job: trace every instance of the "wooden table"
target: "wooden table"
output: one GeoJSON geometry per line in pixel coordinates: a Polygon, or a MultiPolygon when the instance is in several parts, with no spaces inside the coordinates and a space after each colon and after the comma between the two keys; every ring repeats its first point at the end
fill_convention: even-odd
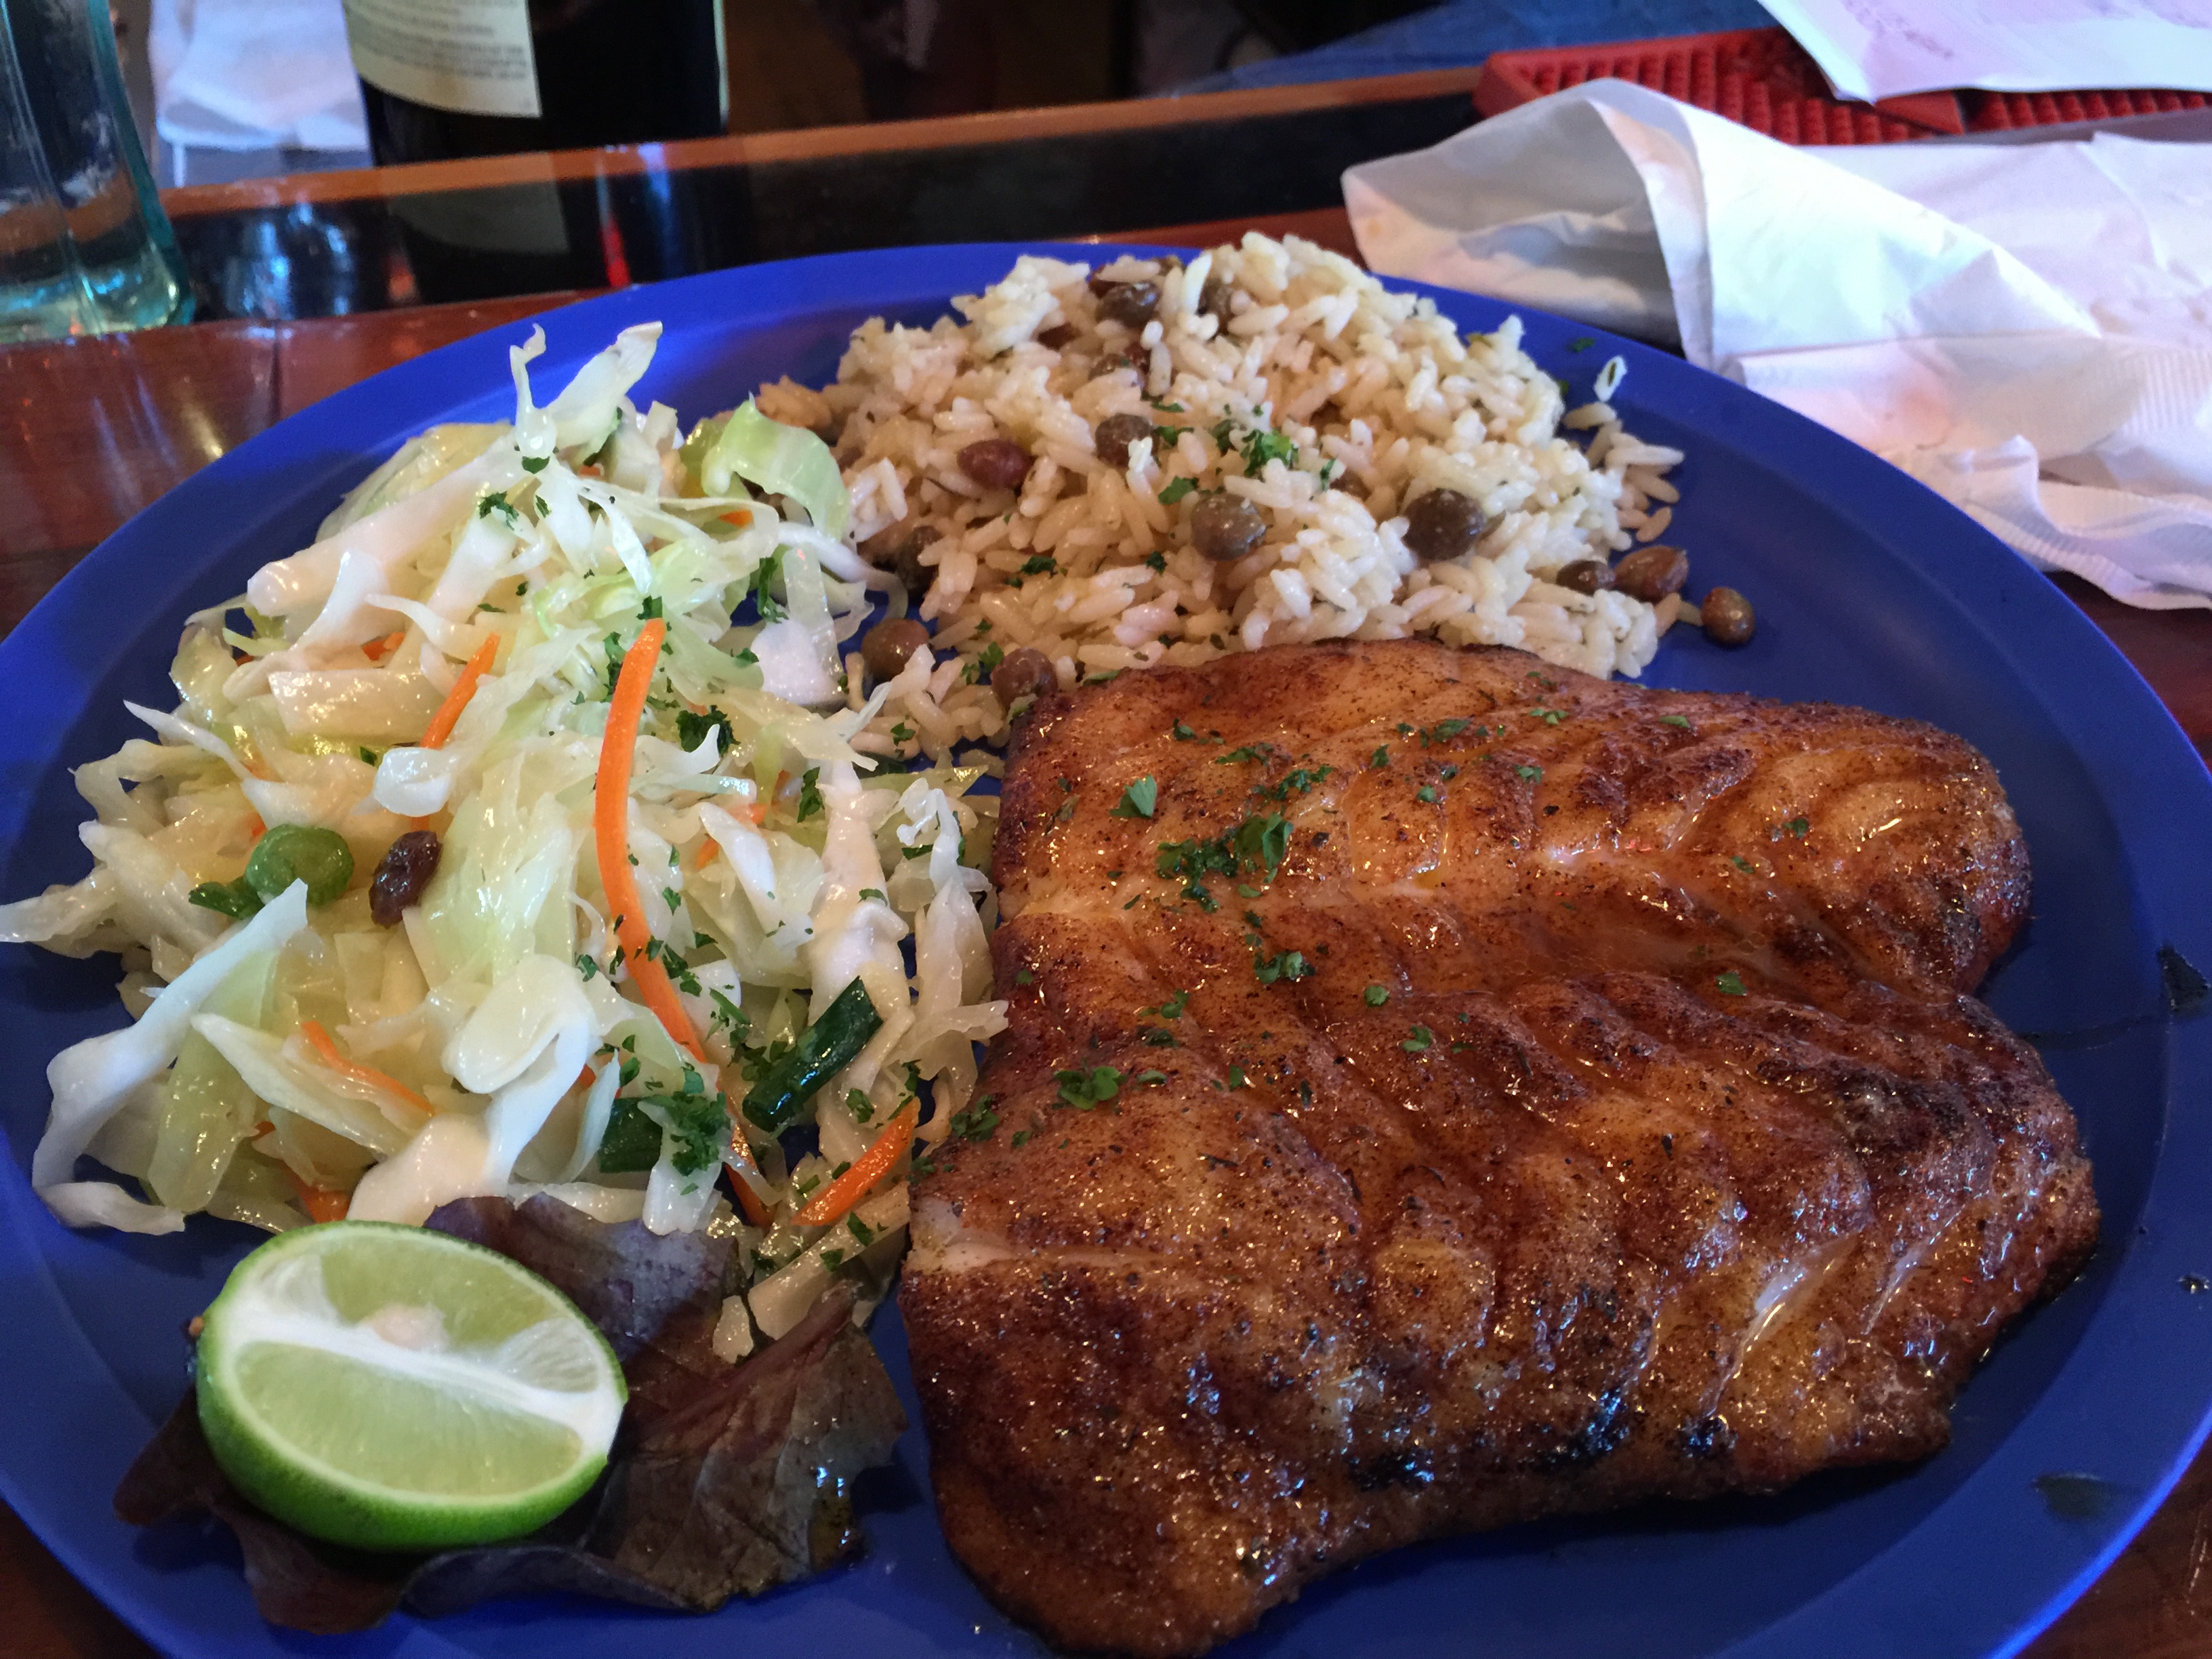
{"type": "MultiPolygon", "coordinates": [[[[125,518],[203,465],[286,416],[370,374],[465,335],[517,319],[578,296],[563,293],[311,321],[214,323],[112,339],[0,350],[0,630],[11,627],[62,574],[125,518]]],[[[2029,1659],[2212,1659],[2212,1452],[2199,1460],[2143,1533],[2083,1599],[2026,1651],[2029,1659]]],[[[151,1650],[73,1579],[11,1513],[0,1507],[0,1607],[7,1610],[6,1651],[20,1659],[137,1659],[151,1650]]],[[[2069,578],[2059,584],[2135,662],[2203,755],[2212,755],[2212,611],[2136,611],[2069,578]]],[[[1251,225],[1276,235],[1290,230],[1349,252],[1356,251],[1340,208],[1116,231],[1115,238],[1190,245],[1225,240],[1251,225]]]]}

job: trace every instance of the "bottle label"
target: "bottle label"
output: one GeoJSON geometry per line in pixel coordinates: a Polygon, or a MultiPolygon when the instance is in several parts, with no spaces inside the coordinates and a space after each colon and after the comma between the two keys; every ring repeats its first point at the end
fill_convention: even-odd
{"type": "Polygon", "coordinates": [[[343,0],[354,67],[362,80],[392,95],[448,112],[533,118],[542,115],[529,23],[528,0],[343,0]]]}

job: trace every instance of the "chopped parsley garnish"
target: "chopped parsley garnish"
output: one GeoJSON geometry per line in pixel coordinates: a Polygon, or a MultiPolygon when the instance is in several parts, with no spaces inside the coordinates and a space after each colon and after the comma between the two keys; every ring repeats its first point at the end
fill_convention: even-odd
{"type": "Polygon", "coordinates": [[[788,614],[786,607],[773,598],[770,586],[781,575],[781,562],[785,550],[779,548],[768,558],[757,566],[748,583],[746,591],[754,601],[759,618],[765,623],[784,620],[788,614]]]}
{"type": "Polygon", "coordinates": [[[1370,1007],[1382,1006],[1389,1001],[1390,994],[1387,988],[1380,983],[1371,983],[1364,988],[1363,994],[1364,1002],[1370,1007]]]}
{"type": "Polygon", "coordinates": [[[1218,735],[1201,739],[1200,734],[1179,719],[1171,728],[1170,734],[1174,740],[1178,742],[1208,741],[1218,741],[1218,735]]]}
{"type": "Polygon", "coordinates": [[[1534,707],[1529,712],[1534,716],[1544,720],[1547,724],[1556,726],[1565,718],[1565,711],[1542,707],[1534,707]]]}
{"type": "Polygon", "coordinates": [[[1260,428],[1249,431],[1241,447],[1246,477],[1257,476],[1269,460],[1291,460],[1296,456],[1296,444],[1290,437],[1267,428],[1260,428]]]}
{"type": "Polygon", "coordinates": [[[1369,769],[1381,769],[1388,767],[1389,763],[1389,753],[1386,745],[1376,748],[1370,758],[1369,769]]]}
{"type": "Polygon", "coordinates": [[[709,731],[719,731],[718,755],[727,756],[734,747],[737,740],[727,715],[718,708],[710,708],[703,713],[694,713],[688,708],[678,710],[675,720],[679,745],[688,750],[696,750],[709,731]]]}
{"type": "Polygon", "coordinates": [[[902,744],[912,740],[915,735],[915,731],[902,720],[892,726],[889,733],[895,742],[902,744]]]}
{"type": "Polygon", "coordinates": [[[1529,671],[1526,677],[1535,682],[1545,691],[1556,691],[1559,688],[1557,682],[1547,678],[1537,671],[1529,671]]]}
{"type": "Polygon", "coordinates": [[[574,963],[580,976],[587,982],[600,970],[595,959],[586,953],[579,953],[574,959],[574,963]]]}
{"type": "Polygon", "coordinates": [[[1157,550],[1146,556],[1142,562],[1157,574],[1164,574],[1166,568],[1166,558],[1164,554],[1157,550]]]}
{"type": "Polygon", "coordinates": [[[1746,873],[1755,873],[1754,866],[1747,859],[1739,854],[1730,855],[1729,860],[1737,869],[1746,873]]]}
{"type": "Polygon", "coordinates": [[[1281,814],[1272,812],[1247,818],[1235,832],[1231,843],[1240,866],[1261,866],[1267,879],[1272,881],[1288,852],[1291,825],[1281,814]]]}
{"type": "Polygon", "coordinates": [[[848,1090],[845,1103],[857,1122],[865,1125],[872,1121],[875,1109],[872,1102],[866,1093],[860,1089],[855,1088],[848,1090]]]}
{"type": "Polygon", "coordinates": [[[1166,1073],[1155,1069],[1148,1069],[1133,1075],[1130,1079],[1132,1084],[1147,1086],[1159,1086],[1168,1080],[1166,1073]]]}
{"type": "Polygon", "coordinates": [[[1691,722],[1686,717],[1678,714],[1668,714],[1661,717],[1661,723],[1668,724],[1686,730],[1692,730],[1691,722]]]}
{"type": "Polygon", "coordinates": [[[1024,576],[1057,574],[1056,559],[1051,554],[1041,554],[1030,556],[1021,567],[1019,574],[1024,576]]]}
{"type": "Polygon", "coordinates": [[[1257,871],[1272,882],[1288,852],[1291,825],[1282,815],[1272,812],[1247,818],[1235,830],[1208,842],[1195,840],[1160,844],[1156,855],[1156,874],[1164,878],[1181,878],[1187,883],[1183,893],[1209,912],[1218,908],[1203,883],[1207,875],[1235,876],[1242,868],[1257,871]]]}
{"type": "Polygon", "coordinates": [[[1595,343],[1594,338],[1588,337],[1580,337],[1568,343],[1565,349],[1571,353],[1579,353],[1588,349],[1595,343]]]}
{"type": "Polygon", "coordinates": [[[1421,740],[1425,747],[1432,744],[1441,744],[1458,736],[1468,728],[1472,721],[1465,718],[1453,718],[1441,721],[1421,734],[1421,740]]]}
{"type": "Polygon", "coordinates": [[[1036,976],[1031,971],[1024,968],[1017,970],[1015,979],[1017,986],[1026,987],[1034,983],[1036,976]]]}
{"type": "Polygon", "coordinates": [[[1179,477],[1170,481],[1158,494],[1158,499],[1162,505],[1172,505],[1179,501],[1197,488],[1195,477],[1179,477]]]}
{"type": "Polygon", "coordinates": [[[1230,1068],[1228,1075],[1228,1088],[1232,1091],[1248,1088],[1251,1085],[1243,1066],[1233,1064],[1230,1068]]]}
{"type": "Polygon", "coordinates": [[[1524,781],[1533,782],[1540,781],[1543,775],[1543,770],[1541,767],[1528,764],[1518,764],[1515,769],[1517,775],[1524,781]]]}
{"type": "Polygon", "coordinates": [[[376,751],[365,745],[358,746],[356,752],[359,757],[363,763],[373,767],[380,765],[381,756],[376,751]]]}
{"type": "Polygon", "coordinates": [[[1153,816],[1157,804],[1158,785],[1154,776],[1147,775],[1127,785],[1116,805],[1110,810],[1109,816],[1151,819],[1153,816]]]}
{"type": "Polygon", "coordinates": [[[1292,792],[1307,793],[1337,769],[1331,766],[1324,765],[1314,769],[1296,768],[1273,787],[1263,787],[1258,791],[1262,796],[1285,802],[1292,792]]]}
{"type": "Polygon", "coordinates": [[[1228,765],[1250,763],[1268,763],[1278,751],[1274,744],[1265,743],[1255,744],[1243,745],[1228,751],[1217,758],[1214,763],[1218,765],[1228,765]]]}
{"type": "Polygon", "coordinates": [[[1747,994],[1747,988],[1737,970],[1730,969],[1717,975],[1715,983],[1723,994],[1733,996],[1742,996],[1747,994]]]}
{"type": "Polygon", "coordinates": [[[1295,981],[1312,975],[1316,970],[1298,951],[1282,951],[1271,957],[1255,954],[1254,965],[1255,977],[1261,985],[1271,985],[1281,981],[1295,981]]]}
{"type": "Polygon", "coordinates": [[[819,767],[807,769],[802,775],[801,787],[797,805],[796,821],[803,822],[824,813],[824,803],[818,787],[819,767]]]}
{"type": "Polygon", "coordinates": [[[953,1114],[949,1121],[950,1133],[970,1141],[988,1139],[999,1125],[1000,1119],[993,1104],[994,1097],[986,1095],[979,1098],[965,1110],[953,1114]]]}
{"type": "Polygon", "coordinates": [[[678,1175],[696,1176],[720,1164],[729,1123],[727,1100],[723,1095],[707,1096],[696,1087],[697,1074],[687,1072],[685,1093],[615,1100],[599,1155],[601,1171],[612,1175],[652,1169],[672,1136],[671,1164],[678,1175]]]}
{"type": "Polygon", "coordinates": [[[1802,838],[1809,833],[1809,820],[1801,816],[1789,821],[1781,827],[1791,838],[1802,838]]]}
{"type": "Polygon", "coordinates": [[[1186,883],[1182,893],[1209,913],[1219,908],[1205,885],[1204,878],[1211,874],[1234,874],[1236,860],[1222,842],[1193,840],[1160,844],[1156,855],[1156,874],[1164,878],[1181,878],[1186,883]]]}
{"type": "Polygon", "coordinates": [[[1415,1024],[1411,1028],[1410,1036],[1401,1043],[1401,1048],[1409,1053],[1420,1053],[1427,1051],[1434,1042],[1433,1033],[1426,1024],[1415,1024]]]}
{"type": "Polygon", "coordinates": [[[1092,1067],[1056,1071],[1054,1076],[1059,1086],[1059,1099],[1062,1104],[1086,1112],[1116,1098],[1124,1073],[1114,1066],[1092,1067]]]}
{"type": "Polygon", "coordinates": [[[1179,1039],[1163,1027],[1140,1024],[1137,1029],[1137,1034],[1140,1041],[1151,1046],[1162,1047],[1180,1047],[1179,1039]]]}
{"type": "Polygon", "coordinates": [[[1416,791],[1416,799],[1425,804],[1435,804],[1441,799],[1439,791],[1434,786],[1424,785],[1416,791]]]}
{"type": "Polygon", "coordinates": [[[962,684],[974,684],[986,680],[1005,659],[1004,647],[993,641],[976,657],[968,663],[962,675],[962,684]]]}
{"type": "Polygon", "coordinates": [[[496,514],[512,529],[519,529],[520,525],[520,514],[515,507],[507,498],[504,492],[491,492],[478,499],[476,515],[481,519],[496,514]]]}
{"type": "Polygon", "coordinates": [[[1138,1011],[1140,1015],[1156,1016],[1166,1019],[1179,1019],[1184,1013],[1192,994],[1189,989],[1179,990],[1172,996],[1156,1006],[1142,1008],[1138,1011]]]}

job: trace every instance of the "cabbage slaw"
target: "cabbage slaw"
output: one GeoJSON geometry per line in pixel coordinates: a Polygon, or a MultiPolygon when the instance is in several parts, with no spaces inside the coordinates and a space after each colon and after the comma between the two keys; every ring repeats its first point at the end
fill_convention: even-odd
{"type": "Polygon", "coordinates": [[[850,546],[851,503],[827,445],[745,404],[683,435],[673,410],[630,401],[660,330],[630,327],[542,407],[529,382],[544,332],[510,351],[517,406],[512,423],[438,426],[404,446],[339,503],[312,545],[258,570],[240,599],[191,617],[174,661],[175,711],[130,707],[153,734],[77,771],[91,874],[0,910],[0,939],[123,955],[130,1025],[64,1050],[48,1068],[54,1101],[33,1182],[64,1223],[163,1233],[200,1211],[276,1231],[336,1213],[418,1224],[452,1198],[546,1193],[602,1219],[734,1230],[746,1282],[726,1305],[716,1346],[731,1358],[790,1328],[841,1271],[881,1293],[903,1245],[909,1166],[973,1097],[976,1044],[1005,1027],[984,942],[995,799],[969,794],[985,765],[884,772],[852,744],[892,688],[852,685],[840,656],[879,594],[896,616],[908,596],[850,546]],[[252,891],[248,858],[281,825],[320,831],[352,856],[344,890],[313,903],[307,881],[252,891]],[[391,927],[371,916],[370,878],[400,836],[427,829],[437,837],[437,868],[391,927]],[[638,916],[614,916],[595,845],[594,813],[625,854],[638,916]],[[645,708],[633,740],[607,724],[626,656],[636,658],[645,708]],[[627,744],[626,816],[597,798],[608,745],[627,744]],[[638,988],[641,973],[674,987],[658,1018],[638,988]],[[126,1181],[79,1178],[86,1153],[126,1181]]]}

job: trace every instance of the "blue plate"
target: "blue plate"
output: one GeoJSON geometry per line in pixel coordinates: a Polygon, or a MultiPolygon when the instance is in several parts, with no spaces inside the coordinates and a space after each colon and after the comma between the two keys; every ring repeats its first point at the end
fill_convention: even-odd
{"type": "MultiPolygon", "coordinates": [[[[1325,1652],[1343,1659],[1450,1653],[1522,1659],[1994,1655],[2013,1652],[2102,1571],[2190,1461],[2212,1409],[2212,1295],[2188,1294],[2183,1276],[2212,1271],[2212,1018],[2170,1018],[2157,953],[2163,945],[2212,968],[2212,907],[2203,896],[2212,779],[2145,685],[2077,609],[2003,546],[1903,474],[1802,418],[1672,357],[1527,312],[1528,349],[1582,395],[1609,355],[1630,364],[1620,402],[1638,434],[1686,451],[1674,535],[1694,551],[1698,581],[1740,586],[1759,606],[1759,638],[1732,653],[1677,632],[1650,671],[1658,684],[1863,704],[1960,732],[1995,760],[2023,823],[2039,875],[2033,923],[1988,988],[1996,1012],[2039,1042],[2085,1129],[2106,1215],[2105,1243],[2080,1281],[2008,1334],[1959,1401],[1951,1449],[1913,1469],[1817,1478],[1777,1498],[1662,1506],[1450,1541],[1392,1554],[1324,1583],[1224,1654],[1325,1652]]],[[[42,1066],[60,1046],[118,1023],[112,959],[78,963],[15,946],[0,950],[0,1054],[9,1055],[0,1224],[7,1329],[0,1350],[0,1491],[79,1576],[164,1651],[227,1659],[301,1651],[257,1619],[226,1538],[179,1528],[137,1534],[112,1518],[107,1494],[184,1383],[183,1322],[208,1302],[250,1235],[204,1218],[167,1239],[69,1232],[30,1194],[25,1174],[47,1106],[42,1066]]],[[[16,690],[0,744],[0,896],[22,896],[84,872],[70,769],[133,734],[123,698],[169,706],[165,672],[185,614],[239,592],[258,563],[305,544],[335,499],[404,438],[434,422],[511,415],[507,353],[517,325],[411,361],[287,420],[169,493],[94,552],[0,646],[0,682],[16,690]]],[[[348,1655],[600,1656],[648,1644],[665,1659],[757,1650],[968,1655],[1037,1650],[994,1612],[945,1552],[928,1499],[926,1448],[917,1430],[869,1494],[872,1553],[860,1565],[705,1620],[662,1617],[566,1600],[505,1605],[309,1647],[348,1655]]],[[[738,270],[617,294],[550,313],[538,384],[552,386],[627,324],[659,318],[667,331],[641,392],[696,417],[786,372],[817,384],[832,376],[848,331],[872,313],[921,324],[1005,272],[1019,248],[994,246],[895,250],[738,270]]],[[[1437,290],[1437,305],[1468,329],[1493,328],[1506,309],[1492,301],[1437,290]]],[[[913,1411],[902,1329],[885,1316],[877,1337],[913,1411]]]]}

